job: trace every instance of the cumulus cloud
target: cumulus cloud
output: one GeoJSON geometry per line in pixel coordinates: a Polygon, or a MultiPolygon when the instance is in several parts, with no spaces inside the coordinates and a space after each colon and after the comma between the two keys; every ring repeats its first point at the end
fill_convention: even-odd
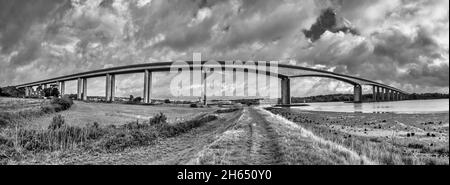
{"type": "MultiPolygon", "coordinates": [[[[447,0],[327,0],[323,1],[269,0],[131,0],[38,0],[32,1],[13,0],[0,2],[0,86],[11,85],[84,71],[137,63],[179,60],[192,60],[192,52],[201,52],[204,59],[227,60],[293,60],[298,65],[317,67],[336,72],[363,77],[398,87],[413,92],[441,91],[448,92],[449,76],[448,47],[449,13],[447,0]]],[[[352,92],[346,85],[332,80],[302,79],[303,88],[293,88],[294,94],[316,94],[322,92],[352,92]],[[295,90],[308,88],[315,90],[295,90]]],[[[117,83],[129,88],[119,87],[118,91],[125,96],[129,94],[139,95],[142,78],[138,75],[125,76],[117,83]]],[[[161,89],[154,92],[163,95],[170,91],[165,87],[172,77],[163,75],[153,84],[161,89]]]]}

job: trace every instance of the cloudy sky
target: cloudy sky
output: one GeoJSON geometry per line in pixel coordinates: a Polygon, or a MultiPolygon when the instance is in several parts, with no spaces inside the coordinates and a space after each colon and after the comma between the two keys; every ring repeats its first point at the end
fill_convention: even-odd
{"type": "MultiPolygon", "coordinates": [[[[239,0],[46,0],[0,0],[0,86],[12,85],[101,68],[148,62],[183,60],[192,60],[192,52],[202,52],[202,59],[229,60],[292,60],[298,65],[317,68],[368,78],[412,92],[449,92],[449,0],[239,0]]],[[[332,80],[311,78],[294,80],[292,90],[294,95],[301,96],[352,91],[352,86],[332,80]]],[[[119,96],[142,95],[143,74],[117,76],[117,90],[119,96]]],[[[157,74],[154,81],[154,94],[162,96],[167,94],[166,84],[171,80],[166,74],[157,74]]],[[[102,95],[104,91],[104,80],[100,78],[89,80],[89,95],[102,95]]],[[[75,82],[69,82],[67,90],[75,92],[75,82]]]]}

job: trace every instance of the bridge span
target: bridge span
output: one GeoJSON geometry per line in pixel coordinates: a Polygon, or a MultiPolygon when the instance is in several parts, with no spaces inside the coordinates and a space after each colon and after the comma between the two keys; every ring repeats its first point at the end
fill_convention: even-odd
{"type": "MultiPolygon", "coordinates": [[[[250,65],[246,65],[239,61],[217,61],[213,62],[203,61],[199,62],[187,61],[185,62],[169,62],[147,63],[123,66],[102,69],[79,73],[53,78],[17,85],[16,88],[24,88],[26,98],[33,92],[33,86],[40,86],[44,88],[51,84],[56,84],[59,90],[61,95],[65,95],[65,81],[77,80],[77,98],[80,100],[87,100],[87,80],[90,78],[100,77],[104,76],[106,85],[106,94],[105,92],[106,101],[114,101],[115,93],[115,76],[121,74],[144,73],[144,85],[143,99],[144,103],[151,103],[152,89],[152,72],[165,72],[177,69],[189,68],[191,70],[201,70],[203,73],[202,78],[206,79],[207,69],[220,69],[223,71],[233,71],[235,76],[237,71],[241,70],[245,73],[255,73],[278,78],[281,83],[281,93],[280,104],[291,104],[291,97],[290,93],[291,85],[291,79],[297,78],[310,77],[330,78],[344,82],[353,85],[354,89],[354,102],[358,103],[363,102],[362,95],[362,85],[372,86],[372,101],[396,101],[403,100],[408,93],[399,89],[387,85],[363,78],[352,76],[316,69],[286,64],[276,64],[276,72],[267,70],[259,67],[274,67],[272,62],[252,62],[257,68],[250,65]],[[196,68],[196,64],[200,64],[200,68],[196,68]]],[[[203,100],[206,105],[206,88],[203,89],[203,100]]],[[[206,87],[206,83],[201,84],[206,87]]]]}

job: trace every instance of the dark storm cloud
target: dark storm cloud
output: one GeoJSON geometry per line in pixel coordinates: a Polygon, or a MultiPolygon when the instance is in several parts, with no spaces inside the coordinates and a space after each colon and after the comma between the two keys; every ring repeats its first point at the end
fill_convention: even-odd
{"type": "Polygon", "coordinates": [[[437,59],[442,57],[440,51],[440,47],[427,31],[422,28],[423,27],[418,27],[418,29],[414,35],[410,36],[403,34],[400,30],[393,28],[387,30],[383,30],[383,33],[377,32],[373,33],[372,36],[377,42],[375,46],[374,53],[376,55],[385,56],[390,58],[402,65],[410,63],[418,63],[419,57],[421,56],[426,57],[430,59],[437,59]]]}
{"type": "Polygon", "coordinates": [[[358,31],[356,29],[349,27],[343,26],[338,28],[336,15],[335,11],[331,8],[326,8],[322,13],[317,20],[317,22],[313,24],[309,30],[303,30],[303,32],[307,38],[310,38],[313,42],[319,39],[322,34],[326,31],[329,31],[334,33],[339,32],[350,33],[355,35],[359,35],[358,31]]]}
{"type": "Polygon", "coordinates": [[[12,51],[17,45],[20,41],[27,33],[32,25],[37,22],[41,22],[48,18],[52,16],[57,16],[63,13],[68,8],[69,0],[31,0],[33,1],[25,0],[15,0],[13,1],[0,1],[0,31],[1,35],[0,40],[1,48],[1,52],[8,53],[12,51]]]}

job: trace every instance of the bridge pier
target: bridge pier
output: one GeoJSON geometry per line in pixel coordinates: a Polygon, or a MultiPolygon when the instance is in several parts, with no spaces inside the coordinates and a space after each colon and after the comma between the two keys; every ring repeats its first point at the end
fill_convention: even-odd
{"type": "Polygon", "coordinates": [[[24,88],[25,92],[25,97],[29,97],[30,95],[30,87],[26,87],[24,88]]]}
{"type": "Polygon", "coordinates": [[[287,105],[291,104],[290,87],[290,79],[288,78],[282,78],[281,81],[281,104],[283,105],[287,105]]]}
{"type": "Polygon", "coordinates": [[[58,89],[60,92],[60,97],[63,97],[65,93],[65,82],[64,81],[60,81],[59,83],[58,81],[58,89]]]}
{"type": "Polygon", "coordinates": [[[144,73],[144,103],[151,103],[151,99],[152,81],[152,72],[148,70],[145,70],[144,73]]]}
{"type": "Polygon", "coordinates": [[[380,101],[384,101],[385,100],[384,89],[383,87],[379,87],[380,89],[379,93],[380,91],[380,101]]]}
{"type": "Polygon", "coordinates": [[[375,102],[379,102],[380,100],[380,87],[376,86],[375,85],[376,89],[375,88],[376,93],[375,91],[376,95],[375,102]]]}
{"type": "Polygon", "coordinates": [[[391,90],[393,89],[389,90],[389,101],[394,101],[393,94],[393,90],[391,90]]]}
{"type": "Polygon", "coordinates": [[[397,101],[396,98],[396,91],[394,91],[396,90],[392,91],[392,101],[397,101]]]}
{"type": "Polygon", "coordinates": [[[354,103],[361,103],[362,101],[362,86],[358,84],[356,85],[354,85],[354,103]]]}
{"type": "Polygon", "coordinates": [[[111,102],[114,101],[115,91],[115,75],[113,74],[107,74],[106,77],[106,86],[105,84],[106,89],[105,91],[106,97],[105,95],[106,99],[107,102],[111,102]]]}
{"type": "Polygon", "coordinates": [[[388,89],[386,89],[386,101],[391,101],[390,92],[390,90],[388,89]]]}
{"type": "Polygon", "coordinates": [[[378,94],[377,89],[378,91],[377,86],[373,85],[372,88],[373,93],[372,91],[373,94],[372,95],[373,102],[377,102],[378,100],[378,94]]]}
{"type": "Polygon", "coordinates": [[[78,78],[77,81],[77,100],[81,100],[82,98],[82,88],[83,88],[82,84],[83,82],[81,78],[78,78]]]}
{"type": "Polygon", "coordinates": [[[83,78],[82,80],[83,82],[82,81],[83,86],[82,91],[83,92],[82,95],[82,99],[83,101],[87,101],[88,100],[87,97],[87,78],[83,78]]]}
{"type": "Polygon", "coordinates": [[[206,78],[207,80],[207,75],[206,71],[202,70],[203,86],[203,105],[205,105],[206,107],[207,103],[207,82],[206,78]]]}

